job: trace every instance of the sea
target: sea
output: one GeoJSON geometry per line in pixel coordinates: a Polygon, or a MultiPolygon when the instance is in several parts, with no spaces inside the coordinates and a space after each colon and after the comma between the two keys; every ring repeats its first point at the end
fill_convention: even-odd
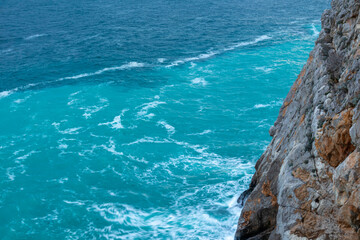
{"type": "Polygon", "coordinates": [[[330,6],[330,0],[221,0],[95,0],[91,1],[47,0],[4,0],[0,6],[0,240],[24,239],[45,240],[54,239],[233,239],[241,209],[236,200],[242,191],[246,190],[255,171],[255,163],[271,140],[268,131],[276,119],[283,101],[307,59],[321,28],[321,13],[330,6]]]}

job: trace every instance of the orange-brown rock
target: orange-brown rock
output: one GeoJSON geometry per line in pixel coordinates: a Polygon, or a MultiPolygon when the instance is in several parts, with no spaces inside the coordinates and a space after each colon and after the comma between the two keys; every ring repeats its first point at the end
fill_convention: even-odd
{"type": "Polygon", "coordinates": [[[325,160],[333,167],[337,167],[356,147],[351,143],[351,139],[349,131],[352,125],[352,119],[353,113],[352,109],[347,109],[331,118],[326,121],[323,126],[320,134],[318,139],[316,139],[315,144],[316,147],[320,156],[325,160]]]}
{"type": "Polygon", "coordinates": [[[308,198],[309,194],[307,190],[307,186],[305,184],[299,187],[294,190],[295,195],[299,200],[303,201],[308,198]]]}

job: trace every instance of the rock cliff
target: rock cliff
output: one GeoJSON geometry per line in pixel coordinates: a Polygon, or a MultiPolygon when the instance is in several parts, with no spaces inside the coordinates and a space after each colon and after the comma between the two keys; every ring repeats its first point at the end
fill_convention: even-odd
{"type": "Polygon", "coordinates": [[[270,131],[272,141],[256,164],[256,172],[252,179],[249,189],[239,198],[240,203],[246,200],[240,217],[235,239],[334,239],[353,240],[360,239],[360,70],[360,0],[333,0],[330,10],[326,10],[322,17],[322,29],[313,51],[283,103],[278,118],[270,131]]]}

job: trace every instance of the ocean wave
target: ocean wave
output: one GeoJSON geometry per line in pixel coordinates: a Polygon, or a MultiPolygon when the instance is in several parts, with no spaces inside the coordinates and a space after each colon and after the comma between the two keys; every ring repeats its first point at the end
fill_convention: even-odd
{"type": "Polygon", "coordinates": [[[273,71],[275,69],[268,67],[256,67],[255,70],[257,70],[261,71],[265,73],[269,73],[273,71]]]}
{"type": "Polygon", "coordinates": [[[172,138],[172,142],[178,145],[183,146],[190,149],[194,150],[196,152],[201,154],[205,152],[204,151],[208,149],[208,147],[207,146],[203,146],[196,144],[191,144],[186,142],[174,140],[172,138]]]}
{"type": "Polygon", "coordinates": [[[169,135],[171,135],[175,133],[175,128],[167,123],[168,122],[161,120],[163,121],[158,121],[157,124],[165,128],[169,135]]]}
{"type": "Polygon", "coordinates": [[[14,167],[10,167],[6,169],[6,174],[9,180],[10,181],[14,181],[16,176],[15,173],[24,174],[26,172],[24,164],[20,164],[22,163],[18,160],[17,160],[14,162],[18,165],[14,167]]]}
{"type": "Polygon", "coordinates": [[[198,133],[196,133],[186,134],[190,136],[194,136],[201,135],[199,136],[207,134],[214,132],[210,130],[203,130],[205,131],[198,133]]]}
{"type": "Polygon", "coordinates": [[[318,31],[314,23],[312,24],[312,28],[311,28],[313,32],[313,36],[316,37],[318,36],[320,32],[318,31]]]}
{"type": "Polygon", "coordinates": [[[85,202],[80,200],[76,201],[63,200],[63,202],[67,203],[68,204],[79,206],[81,206],[85,205],[85,202]]]}
{"type": "MultiPolygon", "coordinates": [[[[85,114],[81,115],[87,119],[91,117],[92,115],[93,114],[100,111],[101,110],[109,106],[108,100],[104,98],[100,98],[99,100],[100,104],[98,105],[83,107],[78,108],[81,110],[84,110],[84,113],[85,114]]],[[[68,101],[68,105],[71,105],[78,100],[74,99],[69,102],[68,101]]]]}
{"type": "MultiPolygon", "coordinates": [[[[16,92],[26,90],[36,86],[54,83],[63,81],[68,80],[74,80],[93,76],[100,75],[107,72],[111,72],[125,70],[129,70],[129,69],[146,67],[148,65],[144,63],[134,62],[130,62],[120,66],[110,67],[104,68],[94,72],[84,73],[72,76],[64,77],[55,80],[33,83],[0,92],[0,99],[7,97],[16,92]]],[[[207,53],[199,54],[198,56],[186,58],[179,60],[177,60],[165,66],[167,68],[171,68],[171,67],[180,65],[185,63],[190,62],[207,59],[219,54],[236,49],[236,48],[253,45],[266,40],[271,39],[271,37],[267,35],[263,35],[259,37],[252,41],[237,43],[230,47],[217,51],[210,51],[207,53]]],[[[45,34],[37,34],[28,37],[27,39],[30,39],[47,35],[45,34]]],[[[166,60],[162,58],[158,58],[159,63],[166,60]]]]}
{"type": "Polygon", "coordinates": [[[171,143],[173,142],[167,139],[160,140],[159,138],[155,137],[156,138],[150,137],[145,136],[144,138],[141,138],[129,143],[123,144],[124,145],[130,146],[131,145],[142,143],[161,143],[159,144],[166,143],[171,143]]]}
{"type": "Polygon", "coordinates": [[[63,184],[69,180],[67,177],[63,177],[63,178],[56,179],[46,180],[46,182],[55,182],[61,184],[63,184]]]}
{"type": "Polygon", "coordinates": [[[113,154],[113,155],[122,156],[123,154],[123,152],[120,152],[116,151],[116,147],[115,143],[111,138],[109,141],[109,146],[103,145],[101,145],[102,148],[107,151],[113,154]]]}
{"type": "Polygon", "coordinates": [[[150,162],[148,161],[143,158],[139,158],[135,156],[129,155],[127,155],[128,158],[133,161],[140,162],[147,164],[150,162]]]}
{"type": "Polygon", "coordinates": [[[254,105],[253,109],[268,108],[272,108],[280,106],[283,104],[283,100],[278,100],[274,101],[269,102],[271,103],[263,104],[258,104],[254,105]]]}
{"type": "Polygon", "coordinates": [[[14,168],[9,168],[6,170],[6,174],[9,180],[10,181],[14,181],[16,176],[14,172],[14,168]]]}
{"type": "Polygon", "coordinates": [[[206,151],[207,149],[202,150],[204,151],[198,151],[199,154],[181,155],[176,157],[170,158],[170,164],[175,166],[179,163],[183,164],[184,170],[189,171],[189,169],[193,169],[195,171],[199,171],[202,169],[206,170],[207,169],[211,169],[215,168],[226,169],[227,175],[234,177],[241,175],[248,176],[250,179],[252,174],[249,173],[253,167],[253,163],[247,160],[241,158],[229,157],[224,157],[218,154],[211,152],[206,151]],[[194,167],[188,167],[192,165],[194,167]]]}
{"type": "Polygon", "coordinates": [[[121,119],[126,111],[128,111],[128,109],[124,109],[120,115],[114,117],[114,118],[112,122],[100,123],[99,122],[98,126],[102,126],[104,125],[106,126],[111,125],[111,128],[116,129],[122,129],[125,127],[122,124],[121,119]]]}
{"type": "Polygon", "coordinates": [[[79,134],[78,130],[82,129],[82,127],[78,127],[70,128],[64,130],[60,130],[59,125],[60,127],[60,123],[54,122],[50,125],[54,126],[59,133],[64,134],[74,135],[79,134]]]}
{"type": "Polygon", "coordinates": [[[145,64],[143,63],[131,62],[118,67],[115,67],[105,68],[95,72],[79,74],[79,75],[72,76],[60,78],[56,80],[33,83],[32,83],[22,86],[0,92],[0,99],[7,97],[15,93],[15,92],[27,90],[33,87],[38,87],[36,86],[59,82],[67,80],[75,79],[79,79],[96,75],[98,75],[102,74],[106,72],[110,72],[114,71],[125,70],[135,68],[140,68],[145,66],[145,64]]]}
{"type": "Polygon", "coordinates": [[[267,35],[263,35],[259,37],[252,41],[245,42],[241,42],[234,45],[230,47],[224,49],[224,51],[227,51],[234,50],[234,49],[246,46],[253,45],[266,40],[272,39],[273,38],[267,35]]]}
{"type": "Polygon", "coordinates": [[[196,86],[205,86],[209,83],[202,77],[199,77],[191,80],[191,85],[196,86]]]}
{"type": "Polygon", "coordinates": [[[15,93],[16,92],[29,89],[33,87],[37,86],[41,84],[44,84],[44,82],[41,82],[37,83],[32,83],[22,86],[0,92],[0,99],[7,97],[15,93]]]}
{"type": "MultiPolygon", "coordinates": [[[[237,193],[245,190],[245,181],[247,184],[250,180],[246,175],[236,180],[222,181],[214,184],[198,185],[192,185],[185,188],[181,188],[172,194],[174,203],[169,207],[160,207],[154,208],[150,207],[142,208],[136,207],[125,203],[113,202],[95,202],[92,204],[87,204],[86,210],[90,213],[96,213],[103,219],[112,225],[112,229],[97,229],[102,237],[112,239],[126,239],[149,238],[159,238],[182,239],[208,239],[216,236],[216,239],[232,239],[236,228],[239,214],[242,209],[238,207],[237,200],[237,193]],[[205,194],[211,194],[211,198],[202,199],[205,194]],[[225,215],[227,216],[226,220],[220,217],[225,215]],[[210,231],[215,228],[219,230],[215,232],[210,231]],[[193,203],[197,203],[196,208],[193,207],[193,203]],[[121,229],[127,229],[125,232],[121,229]]],[[[69,204],[77,205],[78,201],[68,201],[69,204]]],[[[81,201],[79,205],[85,202],[81,201]]]]}
{"type": "Polygon", "coordinates": [[[189,62],[202,60],[210,58],[216,55],[222,54],[222,53],[233,50],[237,48],[253,45],[263,41],[273,38],[267,35],[263,35],[259,37],[258,37],[254,40],[253,41],[241,42],[228,47],[221,50],[215,51],[210,51],[206,53],[200,54],[198,56],[186,58],[174,61],[168,65],[164,66],[168,68],[169,68],[183,64],[189,62]]]}
{"type": "Polygon", "coordinates": [[[201,54],[195,57],[191,57],[180,60],[177,60],[166,66],[168,68],[189,62],[196,61],[200,60],[207,59],[220,53],[221,52],[211,52],[210,50],[210,52],[203,54],[201,54]]]}
{"type": "Polygon", "coordinates": [[[66,144],[59,144],[58,149],[67,149],[68,147],[68,145],[66,144]]]}
{"type": "Polygon", "coordinates": [[[32,155],[36,153],[39,153],[39,151],[31,150],[33,151],[31,151],[28,153],[22,156],[15,158],[18,160],[24,160],[31,156],[32,155]]]}
{"type": "MultiPolygon", "coordinates": [[[[193,144],[186,142],[182,141],[178,141],[169,137],[168,138],[150,137],[144,136],[146,137],[141,138],[129,143],[123,144],[128,146],[131,145],[145,143],[166,144],[175,144],[182,147],[190,149],[202,155],[201,157],[207,156],[209,155],[205,152],[208,148],[208,146],[202,146],[197,144],[193,144]]],[[[169,135],[171,135],[175,132],[175,128],[172,126],[163,121],[159,121],[158,124],[163,126],[168,131],[169,135]]]]}
{"type": "Polygon", "coordinates": [[[30,96],[25,96],[27,97],[21,98],[14,100],[14,103],[19,104],[20,104],[26,101],[26,100],[30,98],[30,96]]]}
{"type": "Polygon", "coordinates": [[[166,60],[166,58],[159,58],[156,60],[160,63],[164,63],[166,60]]]}
{"type": "Polygon", "coordinates": [[[17,90],[15,89],[13,90],[11,90],[0,92],[0,99],[3,98],[4,98],[10,95],[17,90]]]}
{"type": "Polygon", "coordinates": [[[112,72],[117,71],[126,70],[134,68],[139,68],[144,67],[147,65],[143,63],[133,62],[129,62],[129,63],[119,66],[104,68],[100,70],[94,72],[86,73],[79,74],[74,76],[64,77],[54,80],[46,81],[42,82],[32,83],[22,86],[0,92],[0,99],[3,98],[7,97],[16,92],[25,90],[42,85],[55,83],[67,80],[74,80],[83,78],[102,74],[108,72],[112,72]]]}
{"type": "Polygon", "coordinates": [[[115,71],[124,70],[135,68],[140,68],[145,66],[145,64],[143,63],[133,62],[129,62],[129,63],[119,66],[104,68],[100,70],[94,72],[88,73],[84,73],[73,76],[68,77],[64,77],[57,80],[58,81],[68,80],[73,79],[78,79],[102,74],[107,72],[111,72],[115,71]]]}
{"type": "Polygon", "coordinates": [[[153,102],[146,103],[141,105],[142,108],[141,109],[137,114],[138,117],[143,119],[145,118],[150,119],[156,115],[152,113],[149,114],[148,111],[151,109],[155,108],[159,105],[166,104],[166,102],[157,101],[153,101],[153,102]]]}
{"type": "Polygon", "coordinates": [[[149,214],[138,209],[136,209],[129,205],[123,204],[106,203],[104,204],[94,204],[86,209],[91,212],[93,211],[99,213],[101,217],[103,217],[106,221],[120,224],[124,224],[138,227],[145,226],[144,220],[149,214]]]}
{"type": "Polygon", "coordinates": [[[25,40],[29,40],[37,38],[48,35],[46,34],[33,34],[35,35],[31,35],[25,38],[25,40]]]}

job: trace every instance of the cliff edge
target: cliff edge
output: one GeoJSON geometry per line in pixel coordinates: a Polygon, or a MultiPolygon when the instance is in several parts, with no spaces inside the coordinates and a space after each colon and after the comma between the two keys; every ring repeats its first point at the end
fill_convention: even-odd
{"type": "Polygon", "coordinates": [[[322,17],[322,31],[309,58],[287,96],[280,110],[278,118],[270,131],[272,141],[256,164],[256,172],[252,179],[249,189],[239,198],[240,203],[246,200],[239,221],[235,239],[334,239],[353,240],[360,239],[360,70],[360,0],[333,0],[331,9],[325,11],[322,17]]]}

